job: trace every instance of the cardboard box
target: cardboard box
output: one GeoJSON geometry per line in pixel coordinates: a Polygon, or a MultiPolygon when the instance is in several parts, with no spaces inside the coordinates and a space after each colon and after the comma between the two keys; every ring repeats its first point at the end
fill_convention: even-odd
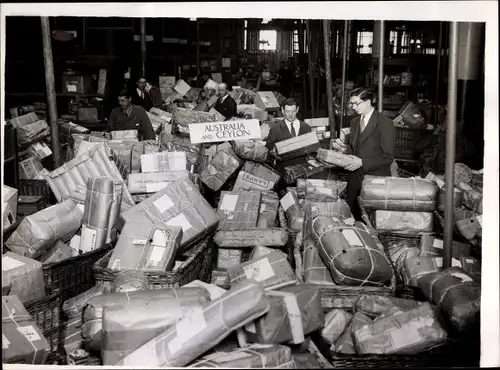
{"type": "Polygon", "coordinates": [[[259,91],[255,97],[255,105],[261,109],[267,111],[277,111],[281,108],[280,107],[279,103],[276,97],[272,91],[259,91]]]}
{"type": "MultiPolygon", "coordinates": [[[[2,199],[2,203],[6,203],[9,207],[12,216],[13,222],[14,224],[17,217],[18,197],[18,190],[14,188],[10,187],[6,185],[2,185],[3,193],[2,199]]],[[[5,225],[4,228],[5,230],[5,225]]]]}
{"type": "Polygon", "coordinates": [[[42,264],[38,261],[25,257],[16,254],[11,252],[7,252],[2,255],[2,281],[10,285],[10,294],[17,295],[21,302],[25,303],[35,300],[44,298],[45,294],[45,286],[42,268],[42,264]]]}
{"type": "Polygon", "coordinates": [[[49,351],[49,344],[19,299],[16,295],[2,296],[2,363],[43,365],[47,358],[49,351]]]}
{"type": "Polygon", "coordinates": [[[158,152],[160,153],[141,154],[141,169],[142,173],[160,172],[171,171],[182,171],[187,169],[187,160],[185,152],[158,152]]]}
{"type": "Polygon", "coordinates": [[[311,132],[306,134],[297,136],[289,139],[278,142],[274,145],[278,154],[285,159],[291,159],[299,156],[303,156],[316,151],[320,146],[316,133],[311,132]]]}
{"type": "Polygon", "coordinates": [[[191,88],[185,81],[181,79],[180,81],[179,79],[173,88],[179,95],[184,96],[188,93],[191,88]]]}

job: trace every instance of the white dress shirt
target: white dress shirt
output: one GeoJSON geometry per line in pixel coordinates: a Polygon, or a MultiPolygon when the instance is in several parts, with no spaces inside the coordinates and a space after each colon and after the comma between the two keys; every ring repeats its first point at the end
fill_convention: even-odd
{"type": "Polygon", "coordinates": [[[289,131],[292,135],[292,123],[295,130],[296,136],[299,136],[300,125],[300,121],[297,119],[293,121],[293,123],[288,121],[289,120],[285,120],[285,124],[286,124],[289,131]]]}
{"type": "Polygon", "coordinates": [[[144,92],[138,88],[137,89],[137,90],[139,97],[144,98],[144,92]]]}
{"type": "Polygon", "coordinates": [[[375,109],[372,107],[371,111],[366,115],[365,116],[361,116],[360,123],[360,132],[363,132],[367,125],[375,109]]]}
{"type": "Polygon", "coordinates": [[[220,102],[221,103],[223,103],[226,98],[227,98],[228,94],[224,95],[226,96],[221,97],[220,102]]]}

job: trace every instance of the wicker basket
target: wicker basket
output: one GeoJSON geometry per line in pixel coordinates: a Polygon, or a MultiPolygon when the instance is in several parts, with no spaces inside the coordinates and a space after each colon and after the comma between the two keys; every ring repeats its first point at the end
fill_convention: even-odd
{"type": "Polygon", "coordinates": [[[45,204],[55,204],[56,200],[54,195],[51,190],[46,180],[35,180],[33,179],[29,180],[23,179],[19,179],[19,196],[40,196],[44,197],[45,204]]]}
{"type": "Polygon", "coordinates": [[[86,290],[85,287],[89,285],[93,285],[94,281],[93,268],[95,263],[107,253],[113,246],[113,244],[109,244],[101,248],[88,253],[73,257],[56,263],[44,264],[42,267],[45,281],[46,293],[49,296],[60,294],[65,299],[75,296],[86,290]]]}
{"type": "MultiPolygon", "coordinates": [[[[209,283],[211,279],[211,273],[217,257],[216,249],[211,234],[192,248],[192,253],[182,265],[174,271],[156,272],[146,272],[148,283],[151,289],[156,289],[168,287],[180,287],[196,279],[209,283]]],[[[108,282],[113,283],[119,271],[112,270],[107,267],[113,251],[110,250],[94,264],[94,277],[97,282],[108,282]]]]}
{"type": "Polygon", "coordinates": [[[46,339],[49,345],[49,355],[46,364],[58,364],[62,358],[59,348],[60,348],[59,344],[61,340],[63,327],[62,322],[62,312],[61,308],[62,304],[62,300],[60,296],[47,298],[40,300],[29,302],[25,304],[26,309],[46,339]]]}
{"type": "Polygon", "coordinates": [[[431,133],[425,129],[420,129],[401,127],[396,126],[396,143],[395,148],[396,150],[395,157],[399,159],[406,159],[410,160],[415,159],[418,155],[417,149],[417,144],[428,137],[431,133]]]}

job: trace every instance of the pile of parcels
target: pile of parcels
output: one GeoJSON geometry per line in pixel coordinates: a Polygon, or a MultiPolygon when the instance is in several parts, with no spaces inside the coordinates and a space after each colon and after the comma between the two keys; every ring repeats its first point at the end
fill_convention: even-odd
{"type": "MultiPolygon", "coordinates": [[[[175,107],[171,111],[151,110],[159,125],[157,141],[137,141],[137,131],[115,131],[108,137],[94,133],[70,133],[74,158],[44,176],[58,203],[25,217],[4,244],[9,251],[2,256],[3,323],[4,343],[3,362],[43,364],[49,353],[49,345],[22,305],[46,296],[42,266],[106,249],[107,253],[94,264],[95,286],[64,302],[62,309],[68,319],[62,341],[68,363],[158,367],[296,367],[293,350],[309,343],[310,337],[319,331],[333,345],[349,343],[352,353],[390,354],[417,353],[445,341],[449,334],[437,317],[443,312],[460,331],[479,311],[479,284],[462,269],[441,271],[434,257],[420,255],[424,247],[419,245],[417,259],[435,261],[432,269],[422,262],[410,264],[410,251],[404,261],[410,285],[421,287],[429,302],[421,304],[382,298],[383,294],[362,294],[364,288],[391,292],[395,282],[394,255],[389,256],[371,226],[355,221],[343,197],[347,185],[334,171],[348,160],[343,153],[321,149],[317,133],[313,132],[276,143],[275,151],[282,159],[304,158],[303,162],[285,167],[282,174],[266,164],[269,154],[264,142],[270,122],[261,124],[261,139],[213,144],[191,144],[188,124],[214,122],[210,113],[175,107]],[[324,288],[355,292],[333,311],[325,309],[321,293],[324,288]],[[274,191],[281,180],[288,185],[283,195],[274,191]],[[355,327],[361,313],[371,319],[355,327]]],[[[379,230],[402,229],[401,222],[420,233],[428,230],[428,215],[436,207],[437,185],[427,179],[367,178],[363,184],[362,201],[376,211],[374,223],[379,230]],[[405,210],[390,208],[403,203],[405,210]]],[[[425,247],[439,254],[432,241],[425,247]]]]}

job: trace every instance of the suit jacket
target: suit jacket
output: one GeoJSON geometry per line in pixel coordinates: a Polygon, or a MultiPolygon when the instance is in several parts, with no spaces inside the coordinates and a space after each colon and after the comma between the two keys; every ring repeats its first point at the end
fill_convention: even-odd
{"type": "Polygon", "coordinates": [[[153,106],[153,104],[150,95],[145,90],[144,93],[144,99],[140,97],[137,91],[137,89],[133,89],[132,94],[132,104],[140,106],[148,112],[153,106]]]}
{"type": "Polygon", "coordinates": [[[387,176],[391,175],[390,167],[394,159],[395,147],[395,128],[392,121],[384,115],[375,110],[363,132],[360,132],[360,117],[354,118],[351,122],[351,129],[350,142],[347,147],[346,154],[352,154],[362,159],[363,164],[361,170],[364,175],[387,176]]]}
{"type": "Polygon", "coordinates": [[[221,102],[221,98],[218,99],[214,107],[215,111],[216,110],[226,118],[226,121],[237,115],[237,105],[235,101],[231,96],[227,96],[223,102],[221,102]]]}
{"type": "MultiPolygon", "coordinates": [[[[290,131],[287,126],[284,120],[283,120],[271,127],[267,141],[266,146],[270,152],[274,147],[276,142],[283,141],[292,138],[290,131]]],[[[276,164],[276,168],[279,172],[283,171],[284,167],[305,162],[303,157],[297,157],[299,158],[290,159],[276,164]]],[[[306,134],[311,132],[311,127],[304,122],[300,120],[300,126],[298,136],[306,134]]]]}
{"type": "Polygon", "coordinates": [[[158,108],[162,108],[163,104],[163,98],[162,98],[160,90],[154,87],[152,87],[149,93],[151,100],[152,106],[158,108]]]}

